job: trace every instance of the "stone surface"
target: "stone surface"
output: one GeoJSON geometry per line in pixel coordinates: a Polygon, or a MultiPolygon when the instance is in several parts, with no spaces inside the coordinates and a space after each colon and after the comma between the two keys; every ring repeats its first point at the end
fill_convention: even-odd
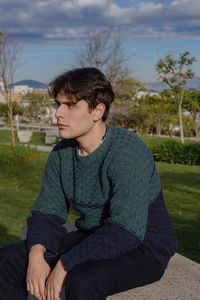
{"type": "Polygon", "coordinates": [[[57,128],[54,128],[46,130],[46,136],[59,136],[59,129],[57,128]]]}
{"type": "Polygon", "coordinates": [[[107,300],[170,300],[200,300],[200,264],[197,263],[187,258],[176,253],[172,258],[169,263],[168,267],[164,275],[161,280],[152,284],[141,287],[125,292],[108,297],[107,296],[107,300]]]}
{"type": "Polygon", "coordinates": [[[45,143],[48,144],[52,144],[56,143],[56,136],[45,136],[45,143]]]}
{"type": "Polygon", "coordinates": [[[28,130],[22,130],[18,131],[18,134],[19,142],[29,142],[32,136],[32,131],[28,130]]]}

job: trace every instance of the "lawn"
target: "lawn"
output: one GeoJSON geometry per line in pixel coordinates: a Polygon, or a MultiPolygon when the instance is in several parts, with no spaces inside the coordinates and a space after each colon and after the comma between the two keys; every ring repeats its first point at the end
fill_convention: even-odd
{"type": "MultiPolygon", "coordinates": [[[[31,138],[30,142],[24,143],[29,145],[31,144],[34,145],[45,145],[45,132],[34,132],[33,130],[33,134],[31,138]]],[[[0,144],[11,143],[11,135],[10,130],[5,129],[1,129],[0,132],[0,144]]],[[[17,133],[15,130],[15,138],[16,144],[25,144],[23,143],[19,143],[17,135],[17,133]]]]}
{"type": "MultiPolygon", "coordinates": [[[[200,166],[171,165],[166,163],[156,163],[158,169],[161,177],[165,197],[167,206],[176,228],[179,242],[178,252],[183,255],[200,263],[200,248],[197,247],[200,242],[200,190],[199,186],[200,178],[200,166]]],[[[40,184],[44,168],[48,153],[41,153],[40,157],[35,158],[27,164],[19,167],[8,166],[5,168],[0,168],[0,245],[20,239],[22,225],[26,224],[26,219],[29,215],[35,199],[40,189],[40,184]]],[[[71,209],[68,221],[73,222],[76,217],[76,213],[71,209]]]]}

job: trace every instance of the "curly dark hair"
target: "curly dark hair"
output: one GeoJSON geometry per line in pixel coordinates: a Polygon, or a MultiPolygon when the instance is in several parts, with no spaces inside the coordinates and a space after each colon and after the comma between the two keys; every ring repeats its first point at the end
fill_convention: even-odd
{"type": "Polygon", "coordinates": [[[85,100],[88,104],[89,110],[94,109],[99,103],[103,103],[105,106],[105,111],[102,120],[104,121],[107,119],[110,107],[111,104],[114,98],[114,93],[111,85],[104,74],[100,70],[96,68],[90,67],[85,68],[79,68],[71,70],[60,75],[55,78],[49,85],[49,93],[55,100],[59,92],[65,95],[70,99],[72,99],[75,101],[85,100]]]}

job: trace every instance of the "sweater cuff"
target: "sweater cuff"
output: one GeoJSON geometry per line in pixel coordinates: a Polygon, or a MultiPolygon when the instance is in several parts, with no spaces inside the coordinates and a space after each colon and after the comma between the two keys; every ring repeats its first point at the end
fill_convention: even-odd
{"type": "Polygon", "coordinates": [[[89,261],[96,261],[104,259],[114,259],[118,257],[135,249],[140,243],[139,238],[133,233],[129,231],[120,225],[116,223],[108,221],[105,221],[104,225],[100,227],[92,234],[86,238],[80,243],[71,249],[61,256],[61,260],[63,265],[68,271],[75,267],[78,264],[83,263],[89,261]]]}
{"type": "Polygon", "coordinates": [[[32,216],[29,218],[27,220],[28,227],[26,243],[28,251],[29,253],[31,248],[31,247],[37,244],[39,244],[43,245],[46,249],[47,250],[55,254],[57,254],[58,250],[58,245],[60,240],[66,233],[66,229],[62,226],[65,222],[66,221],[56,215],[50,214],[45,214],[35,210],[32,210],[32,216]]]}

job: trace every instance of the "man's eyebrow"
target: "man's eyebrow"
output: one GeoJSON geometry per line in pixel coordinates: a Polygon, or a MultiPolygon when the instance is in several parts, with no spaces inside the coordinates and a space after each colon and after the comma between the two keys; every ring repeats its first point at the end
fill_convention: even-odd
{"type": "Polygon", "coordinates": [[[72,101],[62,101],[62,103],[67,104],[74,105],[78,102],[72,101]]]}
{"type": "Polygon", "coordinates": [[[76,102],[72,100],[71,101],[67,100],[59,101],[56,99],[55,98],[55,102],[59,104],[63,103],[66,104],[74,105],[78,102],[76,102]]]}

